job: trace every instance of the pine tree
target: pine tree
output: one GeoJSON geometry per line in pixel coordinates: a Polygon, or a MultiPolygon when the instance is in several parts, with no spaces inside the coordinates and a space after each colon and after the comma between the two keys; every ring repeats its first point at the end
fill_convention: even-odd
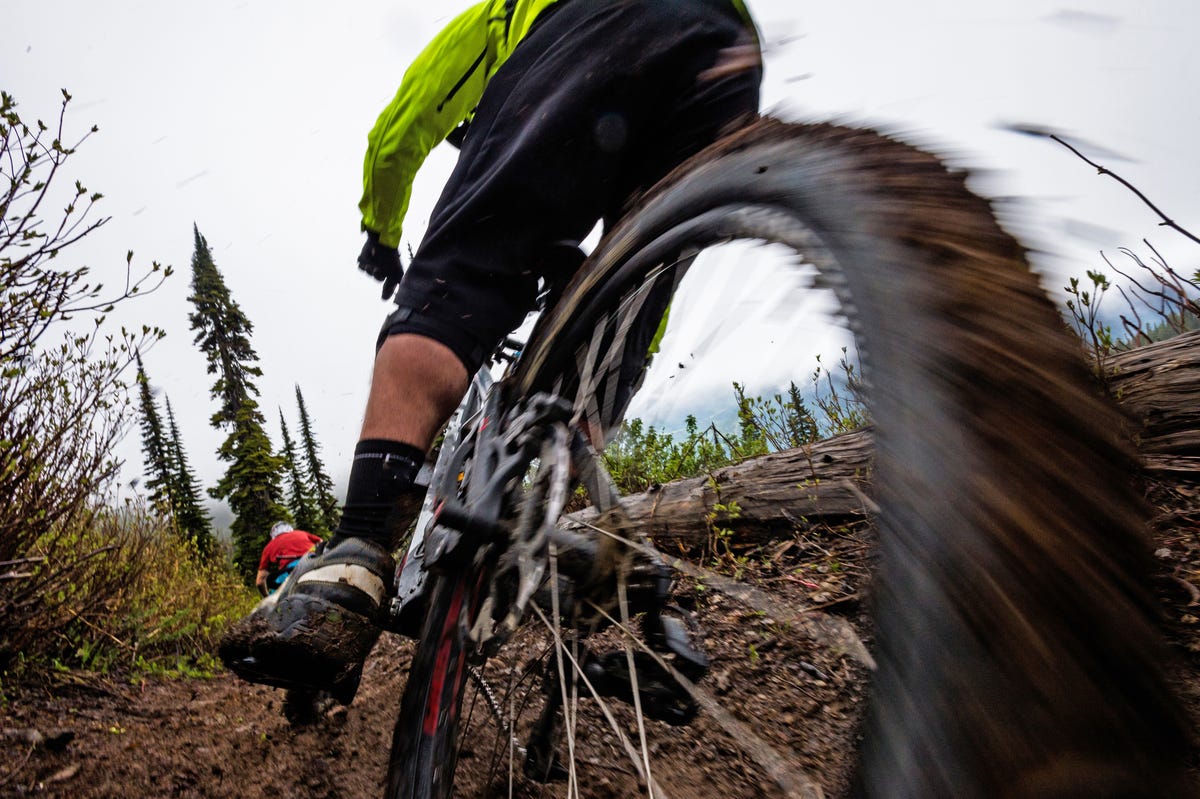
{"type": "Polygon", "coordinates": [[[285,477],[287,484],[287,502],[295,524],[298,529],[321,534],[330,532],[323,528],[323,524],[307,486],[296,456],[296,448],[287,426],[282,410],[280,408],[280,423],[282,436],[285,477]]]}
{"type": "Polygon", "coordinates": [[[169,399],[165,398],[168,425],[165,431],[141,357],[136,355],[143,449],[148,474],[146,485],[152,505],[166,516],[170,516],[181,535],[193,541],[201,555],[207,555],[212,549],[215,542],[210,520],[200,504],[199,482],[191,471],[183,451],[178,428],[169,399]]]}
{"type": "Polygon", "coordinates": [[[137,353],[136,358],[143,455],[145,463],[146,475],[145,484],[152,506],[167,515],[172,512],[170,493],[172,475],[169,462],[170,456],[161,420],[141,357],[137,353]]]}
{"type": "Polygon", "coordinates": [[[298,383],[295,388],[297,404],[299,409],[301,442],[305,457],[304,472],[306,477],[309,494],[316,503],[324,529],[331,530],[336,528],[340,518],[339,504],[334,494],[332,481],[327,474],[318,454],[319,450],[301,390],[298,383]]]}
{"type": "Polygon", "coordinates": [[[207,556],[214,550],[216,542],[210,518],[201,503],[201,489],[200,482],[191,469],[182,446],[181,437],[168,396],[165,401],[170,439],[168,446],[172,476],[172,486],[171,493],[176,525],[182,534],[193,540],[201,556],[207,556]]]}
{"type": "Polygon", "coordinates": [[[283,459],[273,454],[271,442],[264,429],[265,420],[255,398],[258,392],[251,380],[262,374],[249,338],[254,328],[231,296],[214,262],[206,241],[194,227],[195,249],[192,261],[192,294],[189,298],[196,310],[188,315],[192,329],[197,331],[195,342],[208,359],[208,373],[217,375],[210,393],[220,406],[211,419],[214,428],[228,430],[228,436],[219,449],[218,457],[231,465],[210,493],[214,498],[227,500],[235,516],[231,527],[235,562],[248,578],[254,575],[262,548],[269,539],[269,529],[275,521],[287,517],[280,486],[283,459]]]}

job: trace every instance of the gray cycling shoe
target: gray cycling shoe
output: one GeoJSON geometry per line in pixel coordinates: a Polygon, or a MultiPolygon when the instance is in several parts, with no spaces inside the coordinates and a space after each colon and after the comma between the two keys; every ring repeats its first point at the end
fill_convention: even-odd
{"type": "Polygon", "coordinates": [[[229,669],[246,681],[280,687],[327,691],[346,705],[353,698],[365,659],[378,638],[389,595],[389,583],[395,570],[393,558],[381,545],[368,539],[344,538],[322,546],[302,559],[282,587],[229,630],[219,643],[218,654],[229,669]]]}

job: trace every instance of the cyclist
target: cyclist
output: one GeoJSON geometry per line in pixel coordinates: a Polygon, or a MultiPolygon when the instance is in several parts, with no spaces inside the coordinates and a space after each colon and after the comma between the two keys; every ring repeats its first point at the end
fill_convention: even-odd
{"type": "Polygon", "coordinates": [[[456,17],[417,57],[369,135],[360,208],[366,240],[357,264],[382,283],[384,299],[395,293],[396,307],[380,333],[364,422],[353,460],[342,519],[331,541],[300,563],[272,606],[260,608],[235,626],[220,649],[229,668],[252,682],[326,689],[354,678],[378,636],[394,572],[392,554],[418,511],[423,492],[412,485],[428,448],[465,393],[469,378],[534,305],[540,286],[561,285],[581,259],[554,257],[563,242],[578,244],[599,221],[614,222],[630,198],[758,110],[761,56],[756,28],[742,0],[485,0],[456,17]],[[434,209],[425,235],[406,271],[397,252],[415,173],[433,146],[446,139],[460,146],[460,158],[434,209]]]}
{"type": "Polygon", "coordinates": [[[294,529],[292,525],[285,521],[278,521],[271,528],[269,541],[262,552],[255,581],[260,593],[265,596],[277,590],[286,579],[298,561],[323,540],[319,536],[305,531],[294,529]]]}

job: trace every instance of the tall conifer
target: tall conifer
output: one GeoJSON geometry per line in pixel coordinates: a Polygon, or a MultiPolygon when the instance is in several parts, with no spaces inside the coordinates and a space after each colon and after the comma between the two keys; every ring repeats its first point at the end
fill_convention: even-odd
{"type": "Polygon", "coordinates": [[[319,456],[319,446],[315,439],[310,418],[298,383],[295,390],[300,419],[300,436],[305,462],[304,470],[310,495],[316,504],[325,529],[332,530],[336,528],[340,517],[339,504],[334,494],[334,487],[319,456]]]}
{"type": "Polygon", "coordinates": [[[202,555],[209,555],[216,545],[210,517],[202,505],[201,487],[200,482],[191,469],[184,451],[179,430],[169,398],[165,397],[169,436],[168,449],[172,474],[172,487],[171,491],[176,525],[181,533],[195,542],[198,552],[202,555]]]}
{"type": "Polygon", "coordinates": [[[170,499],[171,473],[168,447],[161,420],[141,357],[137,353],[136,358],[138,390],[143,457],[145,465],[145,485],[151,505],[161,513],[170,514],[172,510],[170,499]]]}
{"type": "Polygon", "coordinates": [[[283,443],[283,451],[285,478],[287,485],[287,503],[296,527],[299,529],[320,534],[329,532],[323,525],[307,486],[298,461],[295,444],[289,432],[282,410],[280,408],[280,424],[283,443]]]}
{"type": "Polygon", "coordinates": [[[231,529],[235,562],[249,579],[255,572],[261,550],[269,538],[269,529],[275,521],[287,517],[280,486],[283,459],[273,454],[271,442],[264,429],[265,421],[255,398],[258,392],[251,380],[263,374],[256,364],[258,358],[250,342],[253,326],[233,299],[213,260],[210,248],[198,229],[194,228],[195,249],[192,261],[192,294],[189,298],[196,310],[188,315],[192,329],[197,331],[195,341],[208,360],[208,372],[217,376],[210,393],[219,405],[211,420],[214,427],[229,432],[218,451],[219,458],[231,465],[210,493],[214,498],[227,500],[234,515],[231,529]]]}

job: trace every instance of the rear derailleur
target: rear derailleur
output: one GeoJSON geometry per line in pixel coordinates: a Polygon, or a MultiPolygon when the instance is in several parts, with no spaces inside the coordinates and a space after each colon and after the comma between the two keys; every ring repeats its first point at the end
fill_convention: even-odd
{"type": "Polygon", "coordinates": [[[573,647],[584,684],[575,685],[580,673],[570,668],[561,676],[555,661],[548,661],[542,682],[546,701],[526,743],[525,776],[540,783],[563,779],[567,773],[558,760],[554,744],[559,737],[564,696],[575,694],[616,699],[639,708],[644,716],[674,726],[686,725],[694,719],[700,709],[690,688],[707,674],[709,663],[699,644],[696,626],[681,608],[666,603],[664,594],[662,603],[645,613],[641,622],[643,636],[650,652],[640,650],[631,652],[621,649],[604,652],[593,652],[579,641],[564,644],[573,647]]]}

